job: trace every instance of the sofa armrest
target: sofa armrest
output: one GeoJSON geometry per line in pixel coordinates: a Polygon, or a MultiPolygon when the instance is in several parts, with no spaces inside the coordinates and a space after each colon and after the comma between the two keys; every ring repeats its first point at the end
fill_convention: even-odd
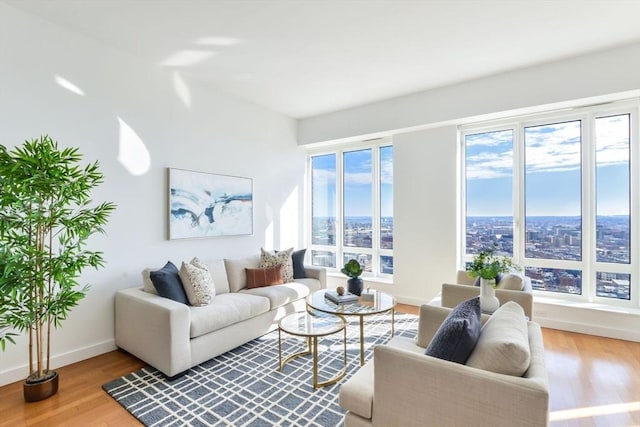
{"type": "Polygon", "coordinates": [[[321,289],[326,289],[326,282],[327,284],[326,275],[326,267],[305,266],[305,277],[312,278],[316,279],[320,281],[321,289]]]}
{"type": "Polygon", "coordinates": [[[480,295],[480,287],[471,285],[461,284],[450,284],[446,283],[442,285],[441,299],[442,306],[451,308],[468,299],[476,297],[480,295]]]}
{"type": "Polygon", "coordinates": [[[496,289],[495,294],[499,301],[501,306],[502,305],[509,301],[513,301],[519,304],[524,310],[525,314],[529,320],[533,320],[533,295],[531,291],[522,290],[522,291],[502,289],[496,289]]]}
{"type": "MultiPolygon", "coordinates": [[[[480,295],[480,287],[476,286],[461,284],[445,284],[442,285],[441,300],[441,306],[446,307],[453,308],[461,302],[480,295]]],[[[522,306],[529,320],[533,320],[533,293],[525,289],[521,291],[502,289],[496,289],[495,294],[501,305],[509,301],[513,301],[522,306]]]]}
{"type": "Polygon", "coordinates": [[[374,426],[400,425],[405,426],[424,426],[427,419],[429,425],[443,425],[531,426],[546,426],[548,419],[548,391],[545,379],[513,377],[494,373],[384,345],[377,345],[374,350],[374,399],[372,421],[374,426]]]}
{"type": "Polygon", "coordinates": [[[160,296],[145,292],[140,288],[130,288],[116,292],[115,299],[115,331],[116,345],[139,358],[162,372],[169,377],[175,376],[191,367],[190,328],[190,310],[188,306],[160,296]]]}

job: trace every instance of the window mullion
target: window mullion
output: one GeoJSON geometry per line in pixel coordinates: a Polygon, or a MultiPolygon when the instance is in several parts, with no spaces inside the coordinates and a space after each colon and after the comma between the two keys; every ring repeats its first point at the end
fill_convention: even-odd
{"type": "Polygon", "coordinates": [[[595,124],[595,117],[592,112],[582,119],[582,224],[582,289],[583,295],[589,302],[593,301],[596,295],[596,287],[595,256],[596,242],[594,236],[596,228],[596,161],[595,124]]]}

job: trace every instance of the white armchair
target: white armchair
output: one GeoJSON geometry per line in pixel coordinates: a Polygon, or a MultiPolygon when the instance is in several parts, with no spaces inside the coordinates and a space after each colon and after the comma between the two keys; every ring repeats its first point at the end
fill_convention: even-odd
{"type": "MultiPolygon", "coordinates": [[[[478,296],[480,293],[480,286],[474,286],[475,279],[468,276],[467,272],[463,270],[457,271],[456,284],[443,284],[441,294],[441,306],[446,307],[453,308],[461,302],[468,299],[478,296]]],[[[533,321],[533,295],[530,277],[522,276],[523,288],[520,290],[500,288],[500,283],[494,293],[502,305],[509,301],[514,301],[523,307],[526,316],[533,321]]]]}
{"type": "MultiPolygon", "coordinates": [[[[548,388],[542,336],[539,325],[531,322],[527,323],[531,357],[528,368],[522,377],[500,374],[424,355],[425,350],[439,326],[451,310],[447,308],[423,305],[420,310],[418,336],[416,341],[400,337],[393,338],[387,345],[379,345],[374,348],[374,359],[368,362],[340,388],[339,404],[348,411],[345,416],[344,427],[371,426],[492,426],[496,427],[529,426],[546,426],[548,421],[548,388]]],[[[483,314],[483,323],[489,316],[483,314]]]]}

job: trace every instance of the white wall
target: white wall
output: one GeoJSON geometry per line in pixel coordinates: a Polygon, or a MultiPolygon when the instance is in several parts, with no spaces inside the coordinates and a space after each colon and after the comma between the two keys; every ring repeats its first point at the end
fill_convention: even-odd
{"type": "Polygon", "coordinates": [[[455,278],[457,241],[456,236],[456,143],[457,128],[451,126],[403,134],[394,137],[394,285],[398,288],[393,291],[400,301],[417,305],[428,301],[439,292],[442,283],[450,282],[455,278]]]}
{"type": "MultiPolygon", "coordinates": [[[[303,145],[365,139],[370,137],[391,135],[394,143],[394,283],[375,286],[395,294],[399,301],[414,304],[426,303],[440,292],[441,283],[455,280],[458,236],[456,223],[458,214],[457,177],[457,125],[473,121],[543,111],[617,99],[640,96],[640,43],[607,51],[511,72],[305,119],[298,121],[298,144],[303,145]]],[[[615,310],[590,304],[558,303],[547,298],[536,297],[535,320],[544,326],[617,338],[640,341],[640,310],[615,310]]]]}
{"type": "MultiPolygon", "coordinates": [[[[91,284],[91,291],[53,336],[54,368],[114,349],[114,293],[119,289],[140,285],[140,271],[145,267],[162,266],[168,259],[178,263],[197,255],[204,259],[241,256],[259,253],[260,246],[280,248],[301,245],[305,157],[296,143],[296,126],[293,120],[185,79],[176,85],[173,71],[159,67],[23,13],[0,3],[0,143],[11,146],[48,133],[63,146],[78,146],[88,162],[99,158],[107,180],[94,194],[94,199],[114,201],[118,207],[106,228],[107,236],[92,238],[91,249],[104,251],[107,264],[105,269],[83,273],[82,280],[91,284]],[[254,179],[254,235],[178,241],[167,241],[167,171],[170,167],[249,177],[254,179]],[[131,174],[119,161],[120,129],[118,117],[136,132],[151,157],[148,172],[138,176],[131,174]],[[70,81],[85,93],[81,96],[63,88],[54,81],[56,75],[70,81]]],[[[20,339],[19,343],[0,353],[0,385],[26,377],[26,340],[20,339]]]]}

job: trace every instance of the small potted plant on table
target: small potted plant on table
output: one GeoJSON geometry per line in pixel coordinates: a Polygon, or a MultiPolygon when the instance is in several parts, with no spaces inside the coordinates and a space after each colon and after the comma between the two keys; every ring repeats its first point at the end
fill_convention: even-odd
{"type": "Polygon", "coordinates": [[[360,296],[362,292],[363,288],[363,281],[360,277],[363,271],[361,266],[359,262],[355,259],[350,259],[344,266],[341,270],[341,272],[351,278],[347,281],[348,285],[348,291],[353,294],[360,296]]]}

